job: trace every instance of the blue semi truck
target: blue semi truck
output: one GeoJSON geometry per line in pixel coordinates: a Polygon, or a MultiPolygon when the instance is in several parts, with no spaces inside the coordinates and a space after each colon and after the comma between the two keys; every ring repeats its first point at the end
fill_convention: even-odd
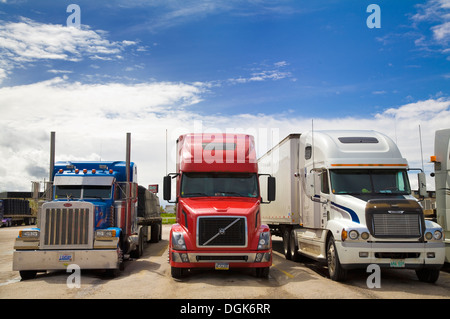
{"type": "Polygon", "coordinates": [[[65,269],[71,264],[76,264],[82,269],[104,269],[111,273],[115,273],[117,269],[122,269],[124,260],[128,258],[138,258],[142,255],[145,242],[156,242],[161,239],[162,221],[159,210],[159,201],[156,195],[137,184],[137,166],[132,162],[123,161],[98,162],[56,162],[53,171],[52,200],[43,204],[39,212],[37,228],[22,229],[15,241],[13,261],[13,270],[19,271],[22,279],[33,279],[37,272],[50,270],[65,269]]]}

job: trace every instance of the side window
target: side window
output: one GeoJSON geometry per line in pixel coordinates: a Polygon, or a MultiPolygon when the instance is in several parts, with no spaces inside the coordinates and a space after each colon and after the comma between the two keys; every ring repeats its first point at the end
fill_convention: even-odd
{"type": "Polygon", "coordinates": [[[321,174],[321,192],[325,194],[329,194],[329,189],[328,176],[328,172],[327,170],[323,170],[321,174]]]}
{"type": "Polygon", "coordinates": [[[305,158],[306,160],[311,159],[312,155],[312,147],[313,146],[309,145],[305,147],[305,158]]]}

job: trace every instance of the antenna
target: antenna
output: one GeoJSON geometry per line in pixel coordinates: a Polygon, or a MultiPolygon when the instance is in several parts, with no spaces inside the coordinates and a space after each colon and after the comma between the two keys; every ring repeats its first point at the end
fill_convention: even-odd
{"type": "Polygon", "coordinates": [[[164,175],[167,175],[168,171],[168,161],[167,156],[168,158],[167,151],[167,127],[166,130],[166,136],[165,155],[166,159],[165,157],[166,163],[166,171],[165,169],[166,174],[164,175]]]}
{"type": "Polygon", "coordinates": [[[420,123],[419,125],[419,132],[420,144],[421,154],[422,168],[423,173],[424,171],[424,167],[423,156],[422,143],[421,128],[420,123]]]}
{"type": "Polygon", "coordinates": [[[313,119],[311,119],[311,131],[312,145],[311,149],[313,162],[313,169],[315,169],[315,161],[314,154],[315,156],[314,145],[314,128],[313,119]]]}

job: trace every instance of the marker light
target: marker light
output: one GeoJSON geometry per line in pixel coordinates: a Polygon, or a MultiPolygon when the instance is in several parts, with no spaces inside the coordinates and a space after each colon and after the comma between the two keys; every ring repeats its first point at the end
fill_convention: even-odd
{"type": "Polygon", "coordinates": [[[92,169],[92,173],[95,174],[96,173],[96,169],[92,169]]]}
{"type": "Polygon", "coordinates": [[[75,174],[78,174],[79,173],[79,169],[75,169],[75,174]]]}
{"type": "Polygon", "coordinates": [[[58,173],[59,172],[61,175],[63,173],[63,169],[59,169],[58,173]]]}
{"type": "Polygon", "coordinates": [[[347,239],[348,235],[347,231],[344,229],[342,229],[341,236],[341,240],[344,241],[347,239]]]}
{"type": "Polygon", "coordinates": [[[112,174],[113,172],[112,168],[111,170],[110,168],[109,173],[112,174]]]}
{"type": "Polygon", "coordinates": [[[83,169],[83,173],[86,174],[87,173],[87,169],[83,169]]]}

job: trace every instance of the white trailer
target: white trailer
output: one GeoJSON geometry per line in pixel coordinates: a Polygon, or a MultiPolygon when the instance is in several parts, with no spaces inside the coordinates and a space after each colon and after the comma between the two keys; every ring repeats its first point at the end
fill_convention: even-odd
{"type": "Polygon", "coordinates": [[[444,228],[445,245],[446,249],[445,262],[450,263],[450,129],[446,129],[444,130],[439,130],[435,132],[435,155],[430,158],[433,163],[434,161],[435,175],[436,205],[436,214],[437,222],[444,228]]]}
{"type": "Polygon", "coordinates": [[[269,225],[272,233],[283,237],[286,258],[296,260],[306,256],[328,264],[330,278],[337,281],[345,280],[348,269],[365,268],[372,263],[382,267],[414,268],[420,281],[435,282],[444,263],[444,247],[442,229],[437,223],[425,220],[421,206],[411,194],[407,172],[408,165],[395,144],[389,137],[374,131],[316,131],[303,134],[291,134],[258,160],[260,172],[272,174],[277,180],[276,195],[278,200],[261,208],[262,223],[269,225]]]}

